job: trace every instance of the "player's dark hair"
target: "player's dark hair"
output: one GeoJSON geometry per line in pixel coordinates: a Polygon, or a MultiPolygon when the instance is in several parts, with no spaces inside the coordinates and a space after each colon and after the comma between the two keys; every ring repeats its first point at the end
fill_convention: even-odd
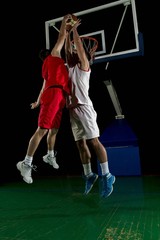
{"type": "Polygon", "coordinates": [[[41,49],[39,53],[39,57],[43,62],[47,56],[50,55],[51,51],[48,49],[41,49]]]}

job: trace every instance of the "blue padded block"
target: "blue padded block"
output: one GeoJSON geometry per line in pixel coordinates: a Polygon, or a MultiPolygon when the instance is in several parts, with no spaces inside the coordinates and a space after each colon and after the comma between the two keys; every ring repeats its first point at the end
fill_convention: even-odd
{"type": "MultiPolygon", "coordinates": [[[[139,152],[138,141],[136,136],[126,120],[127,119],[115,119],[111,125],[107,127],[100,137],[100,140],[106,149],[108,154],[109,168],[111,173],[118,176],[128,175],[141,175],[141,170],[139,152]]],[[[101,175],[101,171],[100,166],[98,160],[98,171],[99,175],[101,175]]]]}
{"type": "MultiPolygon", "coordinates": [[[[140,176],[141,174],[141,168],[140,163],[139,150],[138,146],[123,146],[121,147],[108,147],[106,148],[108,155],[109,168],[111,173],[116,176],[140,176]]],[[[98,161],[98,174],[101,175],[101,171],[100,166],[98,161]]]]}

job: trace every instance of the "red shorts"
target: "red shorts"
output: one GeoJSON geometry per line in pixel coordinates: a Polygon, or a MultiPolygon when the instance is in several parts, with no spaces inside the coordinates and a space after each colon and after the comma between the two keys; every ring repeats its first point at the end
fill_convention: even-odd
{"type": "Polygon", "coordinates": [[[57,128],[57,130],[60,126],[62,117],[62,112],[65,106],[66,102],[66,98],[62,89],[58,88],[47,88],[43,93],[41,97],[40,107],[40,111],[38,119],[38,126],[42,128],[48,129],[57,128]]]}

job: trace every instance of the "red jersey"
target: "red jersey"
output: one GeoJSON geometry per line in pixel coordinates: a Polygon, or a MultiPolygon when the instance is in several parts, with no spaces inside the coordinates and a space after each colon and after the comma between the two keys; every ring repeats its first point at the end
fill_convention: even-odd
{"type": "Polygon", "coordinates": [[[64,61],[62,58],[50,55],[44,60],[42,67],[42,77],[46,80],[46,84],[45,89],[49,88],[50,87],[55,85],[59,85],[62,86],[63,90],[68,93],[70,92],[68,84],[68,71],[64,61]]]}

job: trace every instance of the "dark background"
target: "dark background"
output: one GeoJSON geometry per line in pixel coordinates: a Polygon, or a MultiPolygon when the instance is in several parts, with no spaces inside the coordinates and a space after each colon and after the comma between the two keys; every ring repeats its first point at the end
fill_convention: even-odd
{"type": "MultiPolygon", "coordinates": [[[[29,140],[37,127],[38,109],[34,110],[30,110],[30,103],[36,100],[42,85],[41,70],[42,63],[38,57],[38,54],[41,48],[45,47],[45,29],[44,25],[45,21],[62,16],[68,13],[76,12],[105,4],[109,2],[100,0],[92,1],[72,1],[63,1],[59,6],[55,6],[55,2],[51,1],[32,5],[31,3],[26,2],[10,5],[11,13],[8,18],[3,19],[1,46],[3,55],[1,72],[3,77],[2,98],[2,154],[1,176],[4,182],[11,179],[19,179],[19,173],[15,166],[17,162],[23,160],[25,155],[29,140]]],[[[111,79],[117,92],[124,115],[136,135],[138,139],[140,155],[142,174],[146,174],[150,175],[159,174],[159,166],[157,154],[158,151],[156,139],[156,135],[158,132],[158,126],[156,105],[157,99],[156,90],[151,78],[149,79],[150,70],[146,61],[149,50],[146,45],[146,37],[144,29],[144,0],[136,0],[136,5],[139,31],[143,34],[144,46],[144,55],[113,61],[107,76],[104,70],[106,63],[93,65],[90,86],[90,95],[98,115],[98,123],[102,134],[105,129],[114,119],[116,114],[112,103],[103,81],[111,79]]],[[[46,152],[46,138],[43,139],[34,157],[34,164],[38,165],[38,170],[35,174],[38,176],[44,175],[77,174],[82,174],[82,169],[76,146],[74,142],[70,127],[68,112],[65,108],[63,116],[62,124],[57,137],[56,148],[58,152],[57,159],[61,168],[56,171],[45,165],[42,161],[42,157],[46,152]]],[[[7,6],[3,6],[3,11],[7,13],[7,6]]],[[[93,167],[97,167],[95,163],[93,167]]]]}

